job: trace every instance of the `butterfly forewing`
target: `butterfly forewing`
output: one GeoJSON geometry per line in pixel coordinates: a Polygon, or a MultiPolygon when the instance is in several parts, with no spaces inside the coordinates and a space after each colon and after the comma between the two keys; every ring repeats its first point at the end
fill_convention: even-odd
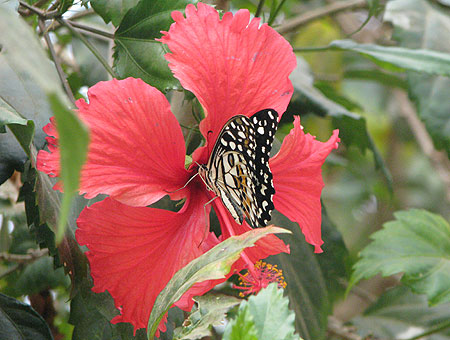
{"type": "Polygon", "coordinates": [[[209,187],[220,197],[234,219],[241,224],[246,216],[252,226],[266,225],[270,217],[273,206],[272,198],[275,191],[272,182],[272,176],[268,162],[270,152],[277,125],[278,114],[273,110],[264,110],[256,113],[250,118],[242,115],[234,116],[224,126],[218,137],[207,165],[203,175],[209,187]]]}

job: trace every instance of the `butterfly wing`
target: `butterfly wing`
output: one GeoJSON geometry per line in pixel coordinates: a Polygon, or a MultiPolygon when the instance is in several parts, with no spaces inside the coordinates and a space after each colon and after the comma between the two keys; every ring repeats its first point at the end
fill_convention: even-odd
{"type": "Polygon", "coordinates": [[[255,152],[256,144],[254,127],[250,119],[246,116],[238,115],[229,120],[224,126],[217,140],[207,166],[209,181],[215,192],[221,197],[224,204],[230,212],[232,216],[238,223],[242,224],[245,215],[248,219],[253,227],[258,224],[257,217],[257,210],[254,175],[255,167],[255,152]]]}
{"type": "Polygon", "coordinates": [[[274,208],[273,198],[275,191],[273,184],[273,177],[269,165],[270,154],[274,138],[278,124],[278,113],[272,109],[265,109],[254,114],[250,118],[254,126],[256,146],[255,149],[255,159],[254,184],[256,197],[255,201],[257,205],[257,216],[259,224],[265,226],[271,218],[271,214],[274,208]]]}

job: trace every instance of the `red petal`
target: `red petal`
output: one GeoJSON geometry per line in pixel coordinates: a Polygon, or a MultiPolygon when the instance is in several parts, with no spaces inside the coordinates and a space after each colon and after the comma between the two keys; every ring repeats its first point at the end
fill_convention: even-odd
{"type": "Polygon", "coordinates": [[[324,185],[321,172],[321,167],[329,153],[339,145],[338,130],[334,130],[333,134],[327,142],[323,143],[318,141],[309,134],[304,134],[299,117],[294,118],[294,127],[285,138],[279,152],[270,161],[270,166],[273,176],[275,190],[274,201],[275,208],[291,220],[299,224],[307,242],[315,246],[315,253],[321,252],[320,247],[323,243],[321,236],[321,207],[320,198],[322,189],[324,185]]]}
{"type": "Polygon", "coordinates": [[[255,18],[249,23],[250,15],[248,10],[239,10],[234,16],[228,11],[220,21],[217,10],[199,1],[197,10],[192,4],[186,7],[186,19],[180,12],[173,12],[172,16],[175,22],[160,40],[168,45],[171,53],[166,54],[169,66],[184,87],[195,94],[207,113],[207,117],[201,124],[201,131],[205,137],[209,130],[214,131],[207,138],[214,141],[226,121],[231,117],[238,114],[251,115],[262,109],[272,108],[283,114],[294,91],[288,76],[296,65],[296,58],[289,43],[273,29],[266,24],[260,25],[260,18],[255,18]]]}
{"type": "MultiPolygon", "coordinates": [[[[146,328],[151,309],[158,294],[165,286],[176,271],[204,252],[199,246],[202,240],[206,224],[203,206],[208,198],[196,189],[188,199],[181,211],[177,213],[169,211],[144,207],[131,207],[109,198],[84,209],[78,219],[77,241],[82,245],[86,245],[89,249],[87,253],[94,282],[93,292],[109,291],[115,302],[115,306],[121,310],[121,315],[114,318],[112,322],[131,322],[135,328],[146,328]]],[[[160,330],[165,329],[161,323],[160,330]]]]}
{"type": "MultiPolygon", "coordinates": [[[[80,193],[86,193],[86,198],[92,198],[99,194],[106,194],[126,204],[137,206],[149,205],[166,195],[168,191],[174,191],[182,187],[188,179],[188,174],[184,167],[185,157],[184,141],[179,124],[170,110],[170,105],[162,93],[138,79],[129,78],[124,80],[114,80],[98,83],[88,90],[89,104],[82,100],[77,101],[80,116],[90,129],[90,142],[87,162],[83,168],[80,187],[80,193]]],[[[38,169],[49,174],[59,176],[59,153],[56,148],[51,149],[49,144],[50,154],[42,151],[38,156],[38,169]]],[[[54,126],[47,125],[46,132],[55,134],[54,126]]]]}

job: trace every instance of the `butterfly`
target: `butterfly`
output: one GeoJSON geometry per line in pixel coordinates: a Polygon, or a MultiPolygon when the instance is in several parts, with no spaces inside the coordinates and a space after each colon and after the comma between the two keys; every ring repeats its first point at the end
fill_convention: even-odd
{"type": "Polygon", "coordinates": [[[225,123],[217,139],[207,164],[199,165],[198,173],[202,178],[209,190],[215,193],[216,197],[220,197],[223,203],[237,223],[242,224],[245,217],[252,227],[266,226],[271,218],[271,214],[274,208],[273,199],[275,192],[272,175],[269,165],[269,157],[278,123],[278,113],[272,109],[266,109],[257,112],[250,117],[242,115],[234,116],[225,123]]]}

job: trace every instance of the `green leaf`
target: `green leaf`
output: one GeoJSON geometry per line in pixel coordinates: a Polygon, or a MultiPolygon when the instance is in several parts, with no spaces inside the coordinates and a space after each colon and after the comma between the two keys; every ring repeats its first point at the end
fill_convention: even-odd
{"type": "Polygon", "coordinates": [[[268,262],[275,264],[283,271],[283,275],[287,284],[286,291],[289,297],[290,303],[290,307],[295,311],[295,326],[298,333],[306,340],[315,340],[324,339],[326,332],[328,315],[331,314],[331,303],[329,294],[327,288],[326,277],[319,264],[318,258],[323,255],[314,254],[311,246],[307,244],[298,224],[292,222],[275,210],[272,217],[272,222],[276,225],[282,226],[291,231],[292,235],[280,235],[279,237],[286,243],[290,245],[290,254],[280,254],[269,258],[268,262]]]}
{"type": "Polygon", "coordinates": [[[81,168],[86,159],[89,137],[87,129],[72,110],[67,109],[61,102],[56,95],[52,94],[48,96],[55,116],[59,137],[59,143],[61,159],[61,176],[64,186],[64,193],[62,201],[56,235],[56,242],[59,244],[63,237],[69,214],[73,196],[75,195],[79,185],[79,179],[81,168]]]}
{"type": "MultiPolygon", "coordinates": [[[[395,0],[387,3],[384,19],[392,23],[394,27],[394,37],[401,46],[439,51],[450,55],[450,42],[448,38],[450,34],[450,11],[438,6],[434,6],[431,2],[423,0],[395,0]]],[[[450,158],[450,102],[448,98],[448,90],[450,86],[450,77],[436,76],[408,72],[409,93],[416,105],[419,116],[425,123],[426,127],[432,138],[436,148],[444,150],[450,158]]]]}
{"type": "Polygon", "coordinates": [[[161,37],[160,31],[168,31],[170,26],[174,22],[171,18],[171,12],[175,10],[183,11],[188,4],[194,2],[189,0],[169,0],[163,1],[145,0],[141,0],[138,5],[131,9],[125,16],[115,34],[115,41],[114,66],[118,75],[122,78],[131,77],[139,78],[163,91],[167,89],[179,88],[179,83],[173,76],[164,57],[166,52],[161,43],[154,40],[161,37]]]}
{"type": "Polygon", "coordinates": [[[44,319],[28,305],[17,300],[0,293],[0,339],[29,340],[53,340],[51,333],[44,319]]]}
{"type": "Polygon", "coordinates": [[[113,25],[117,27],[121,22],[127,11],[136,6],[139,0],[91,0],[90,3],[95,12],[99,14],[103,19],[107,23],[112,22],[113,25]]]}
{"type": "Polygon", "coordinates": [[[54,67],[47,57],[34,32],[18,15],[5,7],[1,7],[0,16],[0,66],[0,126],[4,124],[17,124],[12,128],[19,139],[20,145],[16,140],[12,133],[0,134],[0,184],[10,177],[14,169],[22,171],[28,155],[22,150],[21,145],[27,148],[33,135],[34,128],[29,121],[33,120],[36,127],[34,143],[38,149],[42,148],[45,142],[45,134],[42,129],[52,115],[50,107],[46,97],[46,93],[55,92],[64,97],[57,74],[54,67]]]}
{"type": "Polygon", "coordinates": [[[240,299],[222,294],[209,293],[205,295],[194,298],[198,306],[196,310],[189,315],[188,319],[183,323],[184,327],[176,328],[173,340],[188,340],[199,339],[212,335],[210,330],[211,326],[217,326],[223,323],[226,313],[233,307],[241,303],[240,299]]]}
{"type": "Polygon", "coordinates": [[[300,110],[307,110],[321,116],[330,116],[335,127],[339,129],[339,136],[345,145],[355,145],[364,153],[367,148],[372,151],[376,167],[381,171],[385,179],[390,190],[392,191],[392,177],[383,160],[367,129],[365,118],[361,116],[349,111],[344,107],[330,100],[317,89],[313,85],[313,78],[308,65],[303,59],[297,58],[298,64],[297,68],[293,71],[290,77],[294,87],[294,94],[290,109],[295,114],[301,113],[300,110]]]}
{"type": "Polygon", "coordinates": [[[259,239],[269,234],[276,233],[287,233],[288,231],[275,227],[267,227],[249,231],[241,235],[230,237],[191,262],[183,268],[176,272],[165,288],[161,291],[156,300],[149,319],[148,326],[148,338],[152,340],[158,326],[164,315],[175,302],[179,300],[182,296],[194,283],[224,278],[226,274],[230,271],[231,265],[239,258],[240,254],[245,248],[250,247],[259,239]]]}
{"type": "MultiPolygon", "coordinates": [[[[295,340],[300,338],[295,332],[294,324],[295,314],[288,309],[289,301],[287,297],[283,297],[284,290],[278,288],[276,283],[272,283],[267,287],[259,292],[257,296],[252,296],[246,301],[242,302],[239,309],[237,320],[241,317],[242,328],[252,329],[252,319],[257,334],[256,339],[261,340],[270,340],[274,339],[281,340],[295,340]],[[249,312],[253,318],[246,315],[249,312]]],[[[238,323],[233,324],[231,323],[226,327],[239,327],[238,323]]],[[[247,339],[244,337],[231,337],[227,339],[247,339]]],[[[232,330],[230,335],[234,334],[232,330]]],[[[239,334],[237,329],[235,332],[239,334]]]]}
{"type": "Polygon", "coordinates": [[[258,335],[253,317],[250,312],[248,304],[244,302],[243,307],[239,309],[239,312],[236,318],[231,321],[227,326],[224,333],[223,338],[225,340],[259,340],[258,335]]]}
{"type": "Polygon", "coordinates": [[[112,298],[108,292],[98,293],[91,292],[93,284],[91,279],[85,278],[80,284],[76,296],[71,300],[69,324],[74,325],[72,340],[90,340],[94,339],[105,340],[146,340],[145,329],[139,329],[134,337],[134,333],[133,326],[129,323],[113,324],[109,321],[120,313],[115,306],[112,298]]]}
{"type": "Polygon", "coordinates": [[[359,44],[351,40],[335,40],[329,44],[330,50],[335,50],[352,51],[357,52],[372,59],[379,65],[392,70],[399,70],[404,69],[431,74],[450,76],[450,55],[426,49],[412,49],[400,47],[389,47],[371,44],[359,44]]]}
{"type": "Polygon", "coordinates": [[[16,282],[15,288],[20,295],[29,295],[34,294],[46,289],[51,289],[60,286],[67,288],[69,285],[69,279],[65,276],[62,268],[55,269],[53,263],[53,258],[46,256],[48,257],[43,257],[30,264],[28,264],[18,278],[16,282]]]}
{"type": "Polygon", "coordinates": [[[375,233],[371,237],[374,241],[362,251],[360,260],[355,264],[353,273],[350,281],[349,288],[362,279],[371,277],[380,273],[384,276],[404,272],[401,282],[410,287],[415,293],[427,295],[430,304],[433,305],[450,301],[450,226],[441,216],[422,210],[413,209],[408,211],[400,211],[395,213],[396,220],[385,223],[383,229],[375,233]]]}
{"type": "Polygon", "coordinates": [[[347,79],[352,79],[371,80],[379,83],[385,86],[392,87],[397,87],[406,90],[408,87],[407,81],[404,79],[394,74],[388,73],[383,72],[377,69],[351,69],[345,71],[344,76],[347,79]]]}
{"type": "Polygon", "coordinates": [[[361,315],[353,319],[352,322],[357,328],[360,335],[365,338],[370,335],[380,339],[406,339],[411,338],[435,329],[445,327],[441,330],[425,338],[429,340],[450,340],[450,304],[448,303],[433,307],[427,307],[426,296],[413,294],[406,286],[399,286],[390,290],[385,293],[361,315]]]}

